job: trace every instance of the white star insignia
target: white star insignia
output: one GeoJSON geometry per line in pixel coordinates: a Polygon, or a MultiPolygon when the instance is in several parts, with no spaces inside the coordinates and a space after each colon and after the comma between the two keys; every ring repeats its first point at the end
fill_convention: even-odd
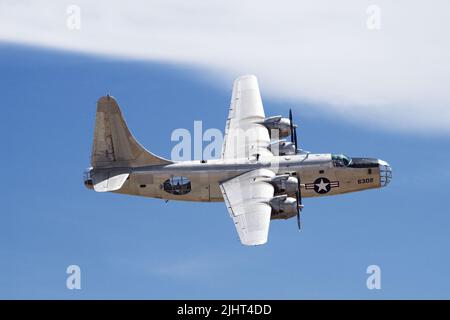
{"type": "Polygon", "coordinates": [[[322,190],[327,191],[327,187],[329,184],[330,183],[326,183],[322,180],[324,179],[321,179],[320,183],[316,184],[316,185],[319,189],[318,188],[318,192],[322,190]]]}

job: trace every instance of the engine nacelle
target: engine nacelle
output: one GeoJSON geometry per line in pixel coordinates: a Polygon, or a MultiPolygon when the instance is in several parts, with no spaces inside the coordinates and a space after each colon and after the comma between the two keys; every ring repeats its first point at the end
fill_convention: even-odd
{"type": "Polygon", "coordinates": [[[271,152],[275,152],[274,155],[281,155],[279,156],[287,155],[291,155],[296,154],[295,145],[294,143],[286,141],[287,140],[281,140],[273,142],[272,142],[269,147],[269,148],[271,152]],[[278,150],[278,154],[275,154],[277,150],[278,150]]]}
{"type": "Polygon", "coordinates": [[[291,134],[290,129],[290,121],[288,118],[284,118],[281,116],[271,116],[273,117],[269,117],[264,120],[263,124],[269,131],[270,134],[272,129],[273,130],[278,130],[279,132],[278,136],[281,138],[281,137],[285,137],[290,135],[291,134]]]}
{"type": "Polygon", "coordinates": [[[270,180],[271,184],[275,187],[275,194],[280,194],[295,195],[295,194],[298,190],[298,179],[295,177],[287,175],[279,175],[281,176],[276,176],[270,180]]]}
{"type": "Polygon", "coordinates": [[[271,219],[287,219],[293,217],[297,215],[297,202],[296,198],[289,197],[285,195],[279,195],[281,196],[276,196],[270,200],[270,204],[272,208],[271,219]]]}

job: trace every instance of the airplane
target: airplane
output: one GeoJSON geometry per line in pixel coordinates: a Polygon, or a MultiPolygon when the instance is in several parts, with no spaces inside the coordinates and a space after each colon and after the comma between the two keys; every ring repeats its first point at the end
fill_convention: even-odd
{"type": "Polygon", "coordinates": [[[171,200],[210,202],[224,201],[236,228],[241,243],[248,246],[261,245],[267,242],[271,220],[297,217],[297,226],[301,229],[300,214],[303,208],[302,199],[306,197],[320,197],[340,194],[387,186],[392,178],[392,169],[387,162],[379,159],[355,157],[351,158],[342,154],[317,154],[298,149],[296,127],[290,109],[288,119],[281,116],[266,117],[263,106],[257,78],[251,74],[237,78],[234,82],[231,100],[220,159],[184,161],[172,161],[149,152],[136,140],[129,130],[116,100],[108,95],[100,98],[97,103],[94,137],[91,158],[91,166],[85,171],[84,180],[85,186],[98,192],[110,192],[171,200]]]}

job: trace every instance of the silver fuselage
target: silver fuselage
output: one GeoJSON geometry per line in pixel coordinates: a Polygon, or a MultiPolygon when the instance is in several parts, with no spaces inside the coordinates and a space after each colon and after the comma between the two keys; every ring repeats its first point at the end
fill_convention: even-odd
{"type": "Polygon", "coordinates": [[[129,177],[122,187],[114,193],[134,195],[169,200],[198,201],[202,202],[223,201],[223,197],[219,187],[220,183],[252,170],[263,168],[268,169],[277,174],[289,173],[298,177],[303,185],[302,196],[307,197],[313,197],[340,194],[385,186],[390,181],[391,170],[388,164],[381,160],[373,159],[367,159],[349,166],[337,166],[332,160],[331,154],[299,154],[295,155],[274,157],[269,160],[252,158],[235,159],[231,160],[184,161],[166,165],[147,166],[126,168],[130,173],[129,177]],[[174,177],[181,177],[189,179],[189,189],[183,194],[174,194],[166,190],[165,183],[174,177]]]}

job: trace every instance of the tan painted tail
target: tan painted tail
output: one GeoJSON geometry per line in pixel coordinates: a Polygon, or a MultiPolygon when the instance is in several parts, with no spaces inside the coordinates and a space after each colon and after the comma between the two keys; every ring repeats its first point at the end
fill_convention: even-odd
{"type": "Polygon", "coordinates": [[[99,99],[97,103],[97,108],[95,128],[93,145],[91,159],[91,164],[93,168],[122,167],[132,167],[158,165],[169,164],[173,162],[155,155],[148,151],[138,143],[129,130],[124,119],[116,100],[110,96],[104,96],[99,99]]]}

